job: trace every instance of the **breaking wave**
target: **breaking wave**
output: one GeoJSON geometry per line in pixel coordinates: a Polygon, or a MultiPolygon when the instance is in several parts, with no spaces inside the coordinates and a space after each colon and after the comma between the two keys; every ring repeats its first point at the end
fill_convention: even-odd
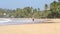
{"type": "Polygon", "coordinates": [[[0,19],[0,23],[2,23],[12,21],[9,19],[0,19]]]}

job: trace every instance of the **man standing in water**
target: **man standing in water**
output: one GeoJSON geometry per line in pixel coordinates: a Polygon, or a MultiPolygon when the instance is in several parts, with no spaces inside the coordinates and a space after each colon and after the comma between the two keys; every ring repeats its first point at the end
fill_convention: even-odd
{"type": "Polygon", "coordinates": [[[34,23],[34,14],[32,17],[33,25],[34,23]]]}
{"type": "Polygon", "coordinates": [[[33,22],[34,21],[34,17],[32,17],[33,22]]]}

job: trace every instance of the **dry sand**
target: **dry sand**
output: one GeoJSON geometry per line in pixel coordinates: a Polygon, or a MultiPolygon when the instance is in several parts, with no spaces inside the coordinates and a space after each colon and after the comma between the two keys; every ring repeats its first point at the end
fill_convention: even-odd
{"type": "Polygon", "coordinates": [[[4,26],[0,26],[0,34],[60,34],[60,23],[57,22],[59,22],[60,22],[60,19],[50,19],[54,22],[56,22],[56,23],[47,23],[35,24],[30,24],[18,25],[12,25],[4,26]]]}

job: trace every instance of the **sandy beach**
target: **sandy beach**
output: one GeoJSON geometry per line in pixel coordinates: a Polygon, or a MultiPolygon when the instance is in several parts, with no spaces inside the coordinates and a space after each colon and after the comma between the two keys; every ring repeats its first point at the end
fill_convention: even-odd
{"type": "Polygon", "coordinates": [[[48,19],[52,21],[52,22],[56,22],[54,23],[46,23],[34,24],[29,24],[17,25],[10,25],[4,26],[0,26],[0,34],[60,34],[60,19],[48,19]]]}

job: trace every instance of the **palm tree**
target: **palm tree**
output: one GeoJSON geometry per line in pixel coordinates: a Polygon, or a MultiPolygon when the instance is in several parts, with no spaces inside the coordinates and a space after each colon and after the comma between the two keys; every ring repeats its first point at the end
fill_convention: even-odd
{"type": "Polygon", "coordinates": [[[42,12],[42,16],[45,18],[47,16],[43,15],[45,13],[45,15],[48,9],[48,5],[46,3],[45,5],[45,11],[46,12],[42,12]]]}
{"type": "Polygon", "coordinates": [[[47,11],[48,7],[47,3],[46,5],[45,3],[45,11],[47,11]]]}
{"type": "Polygon", "coordinates": [[[60,3],[60,0],[58,0],[59,1],[60,3]]]}
{"type": "Polygon", "coordinates": [[[56,0],[55,2],[54,0],[50,5],[50,10],[56,10],[57,4],[56,0]]]}
{"type": "Polygon", "coordinates": [[[38,8],[38,11],[40,11],[40,8],[38,8]]]}

